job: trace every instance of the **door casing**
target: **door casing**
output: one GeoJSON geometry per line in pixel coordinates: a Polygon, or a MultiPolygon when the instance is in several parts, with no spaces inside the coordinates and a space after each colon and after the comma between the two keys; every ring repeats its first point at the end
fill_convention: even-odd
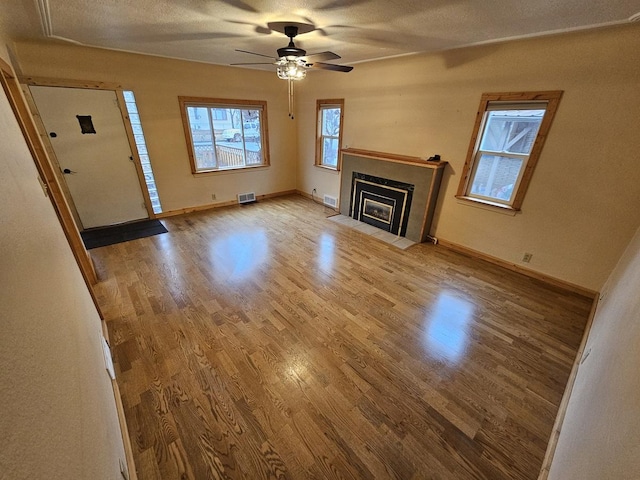
{"type": "MultiPolygon", "coordinates": [[[[73,82],[66,80],[39,79],[32,77],[28,77],[23,91],[28,99],[43,141],[55,165],[58,179],[63,186],[65,196],[72,209],[76,223],[80,229],[134,220],[138,218],[155,218],[152,207],[124,101],[122,89],[115,85],[96,82],[73,82]],[[65,121],[56,119],[46,104],[41,106],[50,128],[53,122],[58,122],[56,128],[63,128],[66,123],[67,131],[63,138],[50,139],[29,87],[64,87],[60,91],[60,95],[69,97],[72,101],[78,97],[87,97],[79,110],[88,113],[90,109],[105,108],[104,115],[109,115],[117,136],[113,137],[120,146],[113,160],[119,162],[120,168],[110,168],[114,162],[103,162],[105,178],[117,178],[122,174],[124,182],[129,181],[126,191],[130,198],[128,202],[121,205],[125,209],[116,214],[116,210],[100,210],[101,205],[97,203],[88,209],[85,204],[93,202],[92,198],[77,189],[83,185],[81,174],[87,175],[85,182],[100,175],[101,163],[90,160],[93,157],[82,157],[81,172],[76,176],[68,176],[71,187],[76,191],[74,195],[66,188],[67,182],[62,173],[61,162],[69,164],[73,160],[76,150],[73,146],[76,142],[79,148],[86,148],[87,144],[96,144],[108,134],[106,130],[98,128],[98,135],[81,136],[75,125],[69,130],[70,112],[66,112],[65,121]],[[106,91],[114,92],[120,118],[123,123],[113,122],[113,112],[105,109],[111,108],[109,95],[106,91]],[[133,164],[138,184],[134,186],[131,175],[129,157],[133,164]],[[119,142],[125,138],[118,136],[119,125],[123,125],[126,136],[126,143],[119,142]],[[95,95],[69,90],[69,88],[97,91],[95,95]],[[58,158],[55,149],[64,150],[68,153],[62,153],[63,158],[58,158]],[[95,102],[95,107],[84,106],[95,102]],[[141,200],[144,204],[143,209],[139,209],[141,200]],[[82,215],[85,219],[85,226],[80,219],[82,215]],[[80,208],[83,215],[77,214],[80,208]],[[90,175],[92,165],[94,174],[90,175]]],[[[55,101],[56,90],[38,89],[39,101],[55,101]]],[[[105,188],[103,195],[111,195],[111,191],[105,188]]],[[[111,199],[116,204],[120,201],[120,197],[111,199]]],[[[97,192],[103,185],[99,184],[95,187],[97,192]]],[[[98,156],[104,149],[98,149],[98,156]]],[[[114,187],[121,186],[118,181],[114,187]]]]}

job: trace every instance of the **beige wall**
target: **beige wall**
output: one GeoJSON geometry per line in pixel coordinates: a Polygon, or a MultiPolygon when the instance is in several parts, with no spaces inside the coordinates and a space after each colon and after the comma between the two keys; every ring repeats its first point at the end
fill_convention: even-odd
{"type": "MultiPolygon", "coordinates": [[[[436,235],[516,263],[524,250],[535,253],[531,268],[592,288],[600,288],[631,237],[631,243],[606,284],[587,347],[592,351],[579,371],[551,471],[552,479],[634,478],[639,469],[640,393],[635,352],[640,344],[640,236],[637,204],[639,179],[637,119],[640,105],[638,89],[640,40],[635,26],[358,65],[350,76],[315,71],[298,89],[299,110],[296,123],[287,120],[285,93],[265,75],[248,76],[223,68],[74,47],[19,45],[20,59],[26,74],[122,82],[137,94],[165,209],[209,203],[212,187],[221,200],[254,183],[273,192],[295,187],[294,148],[299,134],[298,189],[338,195],[338,175],[312,167],[315,98],[346,98],[345,145],[419,156],[440,153],[450,164],[444,184],[436,235]],[[485,91],[563,89],[565,95],[520,216],[509,217],[460,204],[453,199],[480,95],[485,91]],[[273,168],[256,172],[195,178],[190,175],[175,99],[178,94],[216,96],[268,99],[273,168]]],[[[42,195],[29,154],[4,96],[0,92],[0,160],[4,172],[0,177],[0,286],[0,395],[3,401],[0,422],[0,473],[3,478],[118,478],[117,463],[122,451],[110,386],[101,360],[99,321],[48,199],[42,195]]],[[[5,38],[0,29],[0,56],[6,60],[5,38]]]]}
{"type": "Polygon", "coordinates": [[[599,304],[585,349],[585,354],[589,354],[580,366],[560,435],[549,478],[555,480],[598,480],[607,479],[626,480],[637,479],[640,474],[640,381],[638,357],[640,346],[640,262],[640,228],[604,287],[604,297],[599,304]]]}
{"type": "Polygon", "coordinates": [[[581,33],[457,50],[440,54],[412,56],[358,65],[349,75],[330,72],[312,72],[299,89],[298,117],[299,139],[298,189],[309,193],[315,187],[319,194],[339,194],[339,176],[313,166],[315,102],[318,98],[345,98],[344,146],[423,157],[439,153],[448,163],[433,231],[437,237],[596,291],[601,287],[640,222],[640,211],[637,207],[640,189],[638,118],[640,114],[640,27],[636,25],[581,33]],[[482,92],[553,90],[564,90],[564,95],[519,216],[510,216],[460,203],[454,198],[482,92]],[[520,262],[524,252],[534,253],[529,266],[520,262]]]}
{"type": "Polygon", "coordinates": [[[15,50],[24,75],[120,83],[135,93],[163,210],[168,211],[214,203],[211,194],[216,194],[216,202],[235,200],[238,193],[253,191],[259,195],[296,189],[296,170],[295,166],[296,146],[295,124],[287,117],[287,85],[270,72],[234,68],[60,44],[44,44],[18,43],[15,50]],[[267,168],[193,176],[191,172],[177,96],[197,96],[215,98],[267,100],[271,166],[267,168]]]}
{"type": "Polygon", "coordinates": [[[640,194],[640,169],[635,168],[640,141],[636,126],[640,100],[637,80],[640,76],[640,28],[635,25],[560,36],[464,49],[433,55],[412,56],[358,65],[352,73],[314,72],[297,86],[298,113],[294,123],[286,115],[286,87],[272,72],[253,71],[67,45],[18,43],[16,52],[25,75],[119,82],[136,93],[164,211],[211,204],[214,193],[218,202],[233,200],[238,192],[254,191],[259,195],[295,189],[339,195],[339,175],[313,166],[316,98],[345,97],[344,146],[424,157],[439,153],[448,163],[432,233],[441,238],[577,285],[598,291],[640,222],[640,211],[634,205],[640,194]],[[454,198],[481,93],[485,92],[564,89],[565,93],[520,214],[510,216],[461,203],[454,198]],[[190,170],[177,101],[177,95],[259,99],[268,101],[271,160],[271,168],[194,177],[190,170]],[[530,264],[521,264],[523,252],[534,253],[530,264]]]}
{"type": "MultiPolygon", "coordinates": [[[[111,382],[106,372],[102,353],[100,320],[51,204],[41,189],[34,164],[3,90],[0,87],[0,226],[0,372],[0,478],[13,480],[54,479],[120,479],[119,462],[124,456],[111,382]]],[[[8,61],[3,52],[0,57],[8,61]]]]}
{"type": "Polygon", "coordinates": [[[6,32],[6,28],[5,21],[0,16],[0,58],[5,59],[9,58],[8,50],[11,43],[10,36],[4,32],[6,32]]]}

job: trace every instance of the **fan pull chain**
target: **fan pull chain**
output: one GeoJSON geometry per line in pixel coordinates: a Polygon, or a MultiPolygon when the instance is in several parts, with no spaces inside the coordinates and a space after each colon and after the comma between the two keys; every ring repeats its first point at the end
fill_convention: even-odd
{"type": "Polygon", "coordinates": [[[294,86],[292,78],[288,78],[288,96],[289,112],[289,116],[293,121],[294,117],[294,86]]]}

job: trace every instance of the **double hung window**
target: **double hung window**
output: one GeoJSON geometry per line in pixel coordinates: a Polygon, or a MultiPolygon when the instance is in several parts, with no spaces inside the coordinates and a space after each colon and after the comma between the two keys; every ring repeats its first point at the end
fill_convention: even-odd
{"type": "Polygon", "coordinates": [[[315,165],[335,170],[340,170],[340,155],[342,132],[343,114],[344,100],[340,99],[332,100],[317,100],[317,125],[316,148],[316,158],[315,165]]]}
{"type": "Polygon", "coordinates": [[[482,98],[458,193],[461,198],[513,210],[519,210],[524,196],[548,132],[562,92],[534,92],[514,94],[484,94],[482,98]]]}

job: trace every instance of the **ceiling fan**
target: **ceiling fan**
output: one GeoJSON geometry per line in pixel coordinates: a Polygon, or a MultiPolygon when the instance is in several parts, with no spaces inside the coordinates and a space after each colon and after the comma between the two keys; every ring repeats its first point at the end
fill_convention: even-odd
{"type": "Polygon", "coordinates": [[[295,22],[272,22],[268,24],[269,29],[284,33],[289,39],[289,44],[284,47],[277,49],[277,57],[270,56],[244,50],[237,49],[236,51],[272,59],[272,62],[255,62],[230,64],[235,66],[244,65],[275,65],[278,77],[288,81],[289,89],[289,117],[293,119],[294,101],[293,82],[305,78],[307,69],[313,68],[347,73],[353,70],[353,66],[338,65],[324,62],[323,61],[341,59],[339,55],[329,51],[307,55],[305,50],[295,46],[293,39],[297,36],[315,30],[314,25],[295,22]]]}

